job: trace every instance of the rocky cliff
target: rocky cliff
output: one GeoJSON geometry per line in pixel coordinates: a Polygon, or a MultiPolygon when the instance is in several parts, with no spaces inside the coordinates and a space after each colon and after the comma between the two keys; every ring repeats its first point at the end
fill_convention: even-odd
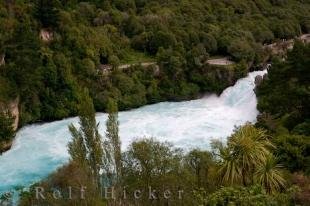
{"type": "MultiPolygon", "coordinates": [[[[15,131],[16,131],[19,125],[19,97],[17,97],[17,98],[11,101],[4,103],[5,102],[0,102],[0,111],[9,112],[12,116],[14,118],[13,125],[12,125],[15,131]]],[[[1,141],[0,144],[0,154],[5,151],[9,150],[10,149],[12,144],[12,140],[10,139],[11,140],[1,141]]]]}

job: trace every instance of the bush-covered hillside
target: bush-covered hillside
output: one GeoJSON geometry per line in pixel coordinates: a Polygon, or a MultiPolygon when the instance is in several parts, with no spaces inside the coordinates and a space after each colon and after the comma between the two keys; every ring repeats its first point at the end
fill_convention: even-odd
{"type": "Polygon", "coordinates": [[[295,44],[293,50],[288,53],[287,61],[274,60],[272,66],[269,71],[266,79],[259,87],[257,92],[258,98],[258,107],[262,114],[259,119],[258,125],[267,128],[275,138],[273,140],[276,146],[275,152],[282,164],[288,168],[291,172],[302,171],[309,175],[310,173],[310,109],[309,105],[310,99],[310,86],[309,82],[310,76],[310,44],[304,45],[300,42],[295,44]]]}
{"type": "Polygon", "coordinates": [[[276,39],[291,38],[310,31],[310,3],[304,0],[229,0],[149,0],[40,0],[3,0],[0,4],[0,102],[6,102],[20,96],[20,125],[34,121],[59,119],[76,114],[80,90],[85,86],[89,89],[97,110],[106,110],[107,96],[116,99],[121,110],[165,100],[177,100],[195,97],[200,91],[220,91],[247,72],[248,63],[259,63],[263,57],[262,44],[268,43],[276,39]],[[135,62],[149,62],[158,61],[161,70],[154,68],[149,69],[139,68],[123,71],[115,71],[109,74],[102,72],[103,65],[109,64],[116,68],[120,63],[135,62]],[[207,58],[213,55],[229,55],[238,63],[234,66],[225,68],[213,68],[205,64],[207,58]]]}

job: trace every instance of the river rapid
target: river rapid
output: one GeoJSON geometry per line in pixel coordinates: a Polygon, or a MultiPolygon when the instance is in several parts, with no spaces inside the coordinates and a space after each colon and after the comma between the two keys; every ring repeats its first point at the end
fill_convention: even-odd
{"type": "MultiPolygon", "coordinates": [[[[213,95],[209,95],[197,100],[178,102],[164,102],[146,106],[136,109],[119,113],[120,129],[120,135],[122,143],[122,149],[125,150],[132,141],[142,137],[154,137],[158,140],[172,142],[176,147],[180,147],[186,150],[193,148],[209,149],[211,140],[215,139],[226,141],[226,139],[233,131],[235,127],[245,124],[247,122],[255,122],[258,112],[256,108],[257,100],[253,90],[255,86],[254,81],[256,76],[265,74],[267,71],[256,71],[248,74],[248,76],[237,81],[235,85],[224,90],[220,96],[213,95]]],[[[68,130],[68,125],[72,123],[78,126],[78,118],[77,117],[49,123],[29,125],[21,129],[17,134],[11,149],[0,156],[0,194],[6,192],[10,191],[19,186],[28,186],[42,179],[54,171],[61,166],[68,162],[69,158],[67,150],[67,145],[71,138],[70,134],[68,130]]],[[[107,114],[103,113],[97,113],[96,118],[100,123],[100,132],[104,137],[105,131],[105,122],[107,118],[107,114]]]]}

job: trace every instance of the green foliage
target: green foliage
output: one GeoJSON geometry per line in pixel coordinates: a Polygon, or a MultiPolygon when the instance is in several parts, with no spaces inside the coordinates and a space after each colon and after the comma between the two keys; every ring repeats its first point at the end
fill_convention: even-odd
{"type": "Polygon", "coordinates": [[[259,87],[257,92],[258,98],[258,106],[259,110],[268,114],[269,118],[264,117],[259,120],[259,125],[266,127],[272,132],[275,133],[273,141],[276,147],[274,151],[275,155],[279,158],[280,163],[288,168],[291,172],[298,171],[302,171],[309,174],[309,125],[310,110],[309,109],[310,94],[308,78],[309,79],[310,44],[305,45],[300,42],[296,42],[293,50],[288,53],[287,61],[274,60],[271,68],[268,73],[268,76],[259,87]]]}
{"type": "Polygon", "coordinates": [[[286,116],[284,122],[286,127],[290,130],[294,128],[298,124],[304,122],[308,117],[309,119],[310,112],[308,104],[310,93],[307,81],[310,78],[309,73],[310,49],[310,45],[304,45],[298,41],[292,51],[288,53],[288,60],[284,62],[277,60],[273,61],[272,67],[269,71],[268,78],[259,88],[257,93],[259,97],[258,108],[262,111],[268,112],[273,115],[286,116]]]}
{"type": "Polygon", "coordinates": [[[20,96],[21,108],[21,125],[32,122],[59,119],[77,114],[79,97],[78,92],[83,87],[88,88],[94,101],[96,110],[106,110],[108,98],[114,98],[121,110],[165,100],[181,100],[196,97],[201,92],[220,92],[246,73],[250,61],[259,64],[262,60],[262,43],[270,42],[277,38],[293,37],[308,29],[309,6],[307,2],[289,0],[284,3],[276,1],[265,1],[261,0],[249,3],[242,1],[209,1],[198,0],[181,2],[173,0],[168,2],[154,1],[105,1],[93,0],[84,2],[79,0],[30,0],[26,1],[5,1],[0,4],[0,56],[4,55],[6,64],[1,66],[0,81],[1,85],[0,98],[7,100],[20,96]],[[129,70],[107,74],[101,71],[102,64],[109,64],[116,68],[122,64],[145,62],[152,62],[157,58],[160,68],[156,70],[144,71],[142,67],[135,71],[129,70]],[[226,67],[213,69],[205,63],[209,55],[230,55],[241,63],[235,70],[226,67]],[[39,33],[43,28],[52,35],[48,42],[41,40],[39,33]]]}
{"type": "Polygon", "coordinates": [[[187,172],[182,165],[182,153],[177,149],[172,148],[172,144],[159,142],[153,139],[142,139],[132,143],[128,149],[128,151],[123,154],[124,167],[123,178],[123,184],[128,186],[126,188],[128,194],[132,194],[136,188],[140,188],[143,191],[149,191],[150,186],[156,197],[149,198],[149,194],[145,193],[139,200],[134,200],[132,196],[128,196],[128,202],[134,201],[146,205],[153,205],[154,203],[161,205],[168,203],[172,205],[189,204],[194,202],[190,193],[191,183],[187,182],[192,174],[187,172]],[[163,194],[166,189],[170,190],[172,194],[170,199],[163,198],[163,194]],[[184,194],[182,200],[178,198],[178,190],[184,190],[184,194]],[[187,195],[184,195],[187,190],[187,195]]]}
{"type": "Polygon", "coordinates": [[[115,168],[114,174],[116,178],[115,185],[115,186],[120,187],[122,172],[122,164],[121,147],[121,143],[119,135],[119,131],[118,112],[117,114],[118,110],[117,104],[113,99],[109,99],[108,101],[107,110],[109,114],[108,119],[106,123],[106,137],[108,142],[111,146],[111,150],[109,151],[113,154],[109,154],[113,157],[115,168]]]}
{"type": "Polygon", "coordinates": [[[150,53],[152,54],[156,54],[159,48],[161,47],[166,49],[170,47],[172,47],[176,45],[176,40],[173,34],[168,32],[160,31],[157,33],[155,33],[150,42],[150,53]]]}
{"type": "Polygon", "coordinates": [[[285,185],[286,184],[286,180],[284,179],[283,174],[281,170],[281,166],[277,165],[277,161],[273,155],[268,155],[270,156],[267,156],[265,161],[263,164],[259,165],[254,175],[254,178],[255,182],[256,182],[264,187],[267,193],[274,193],[281,190],[285,185]]]}
{"type": "Polygon", "coordinates": [[[177,165],[181,154],[177,151],[172,149],[170,144],[166,143],[162,143],[158,142],[153,139],[144,139],[133,143],[129,149],[125,154],[125,170],[124,175],[135,175],[139,180],[138,176],[140,176],[142,181],[141,183],[146,183],[152,181],[155,183],[158,181],[157,177],[164,177],[163,174],[168,174],[170,171],[170,169],[174,169],[179,165],[177,165]]]}
{"type": "Polygon", "coordinates": [[[1,151],[1,146],[2,142],[4,142],[12,140],[15,135],[15,132],[13,126],[14,119],[10,113],[9,112],[5,112],[1,111],[0,114],[0,149],[1,151]]]}
{"type": "Polygon", "coordinates": [[[214,146],[218,151],[221,158],[220,163],[219,176],[223,184],[230,185],[240,185],[246,186],[256,182],[266,189],[267,193],[274,193],[279,191],[285,186],[285,180],[283,179],[283,175],[270,151],[273,146],[268,137],[265,130],[255,128],[253,125],[248,124],[239,128],[238,128],[232,136],[228,138],[227,146],[215,144],[214,146]]]}
{"type": "Polygon", "coordinates": [[[310,152],[309,154],[310,148],[310,141],[309,136],[297,135],[284,134],[276,137],[275,137],[273,141],[275,142],[276,150],[274,150],[275,155],[277,156],[282,165],[283,165],[291,171],[293,172],[296,171],[303,171],[307,174],[310,174],[310,152]]]}
{"type": "Polygon", "coordinates": [[[7,79],[0,76],[0,86],[1,84],[0,91],[0,101],[2,102],[6,102],[10,100],[15,98],[16,96],[16,89],[12,83],[12,82],[7,79]]]}
{"type": "Polygon", "coordinates": [[[253,60],[254,56],[254,52],[251,46],[245,41],[240,40],[236,40],[232,42],[231,43],[227,49],[230,54],[232,55],[235,60],[239,61],[243,59],[249,61],[253,60]]]}
{"type": "MultiPolygon", "coordinates": [[[[91,0],[84,2],[80,0],[29,0],[25,1],[1,1],[0,6],[0,56],[5,55],[5,65],[0,65],[0,100],[7,101],[20,96],[21,124],[43,120],[52,120],[80,114],[81,129],[70,126],[71,133],[74,138],[68,147],[73,161],[42,183],[49,187],[62,187],[67,184],[78,187],[77,182],[86,184],[92,194],[96,192],[98,180],[99,164],[107,171],[113,155],[107,142],[102,142],[106,147],[100,148],[101,141],[94,115],[94,109],[110,111],[108,126],[108,133],[115,138],[116,156],[120,160],[116,110],[112,109],[110,99],[122,110],[160,101],[171,100],[181,100],[195,97],[201,92],[219,92],[247,73],[249,63],[260,64],[263,58],[261,44],[270,42],[278,38],[293,38],[302,32],[309,32],[309,2],[305,1],[282,0],[230,1],[224,0],[162,1],[130,0],[126,1],[116,0],[111,1],[91,0]],[[221,67],[206,65],[206,59],[211,55],[230,56],[239,63],[230,67],[221,67]],[[121,64],[152,61],[156,59],[159,67],[153,66],[148,67],[136,66],[121,71],[117,68],[121,64]],[[53,34],[51,40],[47,42],[40,40],[39,32],[43,27],[53,34]],[[112,72],[105,71],[102,64],[110,64],[114,68],[112,72]],[[79,94],[83,87],[88,88],[89,94],[79,94]]],[[[124,156],[124,184],[128,184],[131,191],[135,190],[137,185],[146,188],[151,184],[159,191],[163,190],[162,185],[172,187],[179,184],[181,188],[192,190],[201,187],[208,192],[213,192],[220,185],[215,178],[219,167],[227,177],[225,183],[230,182],[250,185],[254,182],[258,182],[270,193],[282,186],[279,174],[279,169],[270,156],[270,141],[261,130],[248,126],[232,136],[227,147],[222,150],[220,162],[208,152],[195,150],[186,155],[166,144],[150,140],[144,140],[133,143],[124,156]]],[[[309,159],[308,137],[309,133],[309,47],[298,42],[286,62],[278,61],[273,62],[268,78],[258,90],[259,102],[259,109],[271,114],[276,123],[265,128],[274,127],[275,137],[272,141],[279,150],[272,150],[279,158],[280,162],[292,171],[301,170],[308,171],[309,159]]],[[[274,205],[274,196],[267,195],[262,190],[248,187],[243,189],[227,188],[218,191],[212,198],[216,204],[225,205],[230,197],[237,194],[235,204],[246,205],[264,203],[274,205]]],[[[56,201],[49,199],[42,205],[99,205],[104,203],[95,195],[84,202],[56,201]]],[[[10,123],[2,116],[0,132],[7,133],[10,123]]],[[[182,204],[191,205],[196,204],[196,199],[189,195],[182,204]]],[[[31,194],[21,201],[22,206],[32,204],[31,194]]],[[[172,204],[161,199],[158,204],[181,205],[177,200],[172,204]]]]}
{"type": "Polygon", "coordinates": [[[246,75],[247,73],[247,65],[245,61],[244,60],[239,63],[235,65],[234,70],[235,70],[234,72],[237,79],[238,79],[246,75]]]}
{"type": "Polygon", "coordinates": [[[70,132],[73,137],[73,141],[69,143],[69,153],[71,157],[73,162],[90,171],[90,174],[93,179],[93,181],[99,188],[101,184],[100,176],[99,172],[103,165],[104,153],[102,139],[98,131],[98,124],[96,124],[95,113],[94,107],[91,99],[86,89],[82,94],[81,101],[79,108],[79,121],[81,128],[78,130],[72,123],[69,127],[70,132]]]}
{"type": "Polygon", "coordinates": [[[112,97],[118,100],[118,104],[120,109],[124,109],[133,108],[143,105],[146,103],[146,92],[145,87],[137,78],[131,77],[121,72],[116,72],[113,76],[112,82],[113,81],[115,88],[112,88],[116,90],[114,93],[119,93],[118,97],[115,97],[112,93],[112,97]]]}
{"type": "Polygon", "coordinates": [[[18,201],[18,205],[23,206],[28,206],[32,204],[43,205],[72,206],[83,205],[104,206],[108,204],[101,197],[100,193],[98,192],[97,185],[94,183],[93,178],[85,167],[81,167],[81,165],[74,162],[70,162],[69,164],[62,167],[42,181],[38,183],[33,184],[28,190],[23,190],[20,195],[20,200],[18,201]],[[40,187],[44,188],[44,194],[45,199],[36,197],[36,187],[40,187]],[[53,194],[56,189],[62,194],[62,198],[54,198],[53,194]],[[85,187],[84,198],[81,198],[81,186],[85,187]],[[69,198],[68,186],[71,186],[71,198],[69,198]]]}
{"type": "Polygon", "coordinates": [[[131,16],[126,20],[128,21],[124,21],[124,29],[126,36],[130,37],[134,37],[132,36],[142,33],[144,30],[145,29],[144,26],[139,20],[136,16],[131,16]]]}
{"type": "Polygon", "coordinates": [[[212,169],[215,165],[214,160],[212,154],[207,151],[201,151],[196,149],[191,151],[190,151],[186,157],[186,161],[190,169],[192,174],[196,175],[196,184],[200,189],[200,187],[211,188],[212,184],[211,185],[212,180],[209,180],[209,173],[211,173],[212,169]]]}
{"type": "Polygon", "coordinates": [[[310,120],[306,120],[306,121],[295,126],[293,130],[292,131],[293,134],[297,134],[302,135],[310,136],[310,120]]]}
{"type": "Polygon", "coordinates": [[[56,0],[35,0],[35,17],[41,22],[42,26],[46,28],[51,27],[57,27],[58,25],[59,16],[58,15],[58,11],[56,7],[56,0]]]}
{"type": "Polygon", "coordinates": [[[207,195],[202,191],[196,192],[196,196],[201,201],[199,205],[212,206],[220,206],[218,205],[225,206],[231,205],[248,206],[259,206],[257,205],[266,206],[285,206],[294,205],[292,198],[296,192],[294,188],[286,194],[280,194],[273,196],[267,194],[263,188],[259,186],[252,186],[250,187],[224,187],[209,195],[207,195]]]}
{"type": "Polygon", "coordinates": [[[113,55],[111,56],[110,56],[108,61],[112,66],[114,69],[117,69],[120,63],[120,62],[117,56],[113,55]]]}
{"type": "Polygon", "coordinates": [[[121,54],[122,58],[122,62],[120,63],[127,64],[137,64],[145,62],[156,62],[155,58],[151,56],[146,53],[137,51],[132,49],[125,51],[121,54]]]}
{"type": "MultiPolygon", "coordinates": [[[[121,154],[122,162],[121,167],[122,174],[119,182],[110,182],[115,188],[115,200],[107,200],[109,205],[116,201],[124,201],[123,196],[125,192],[119,190],[119,186],[125,186],[126,199],[126,203],[140,204],[145,206],[154,204],[163,205],[168,204],[173,206],[182,205],[273,205],[293,205],[295,199],[296,191],[295,187],[288,189],[281,193],[270,193],[269,189],[273,190],[274,183],[269,184],[277,179],[278,172],[272,159],[267,158],[266,165],[258,165],[258,169],[254,177],[260,180],[256,182],[262,185],[261,186],[251,183],[247,186],[239,186],[225,187],[216,178],[218,174],[218,170],[222,165],[218,157],[207,151],[197,150],[193,150],[186,153],[170,144],[166,142],[159,142],[152,138],[144,138],[132,142],[126,151],[121,154]],[[133,195],[137,189],[141,190],[141,198],[135,199],[133,195]],[[168,200],[164,195],[166,190],[170,191],[168,200]]],[[[91,180],[92,176],[88,176],[81,166],[72,161],[70,164],[60,169],[44,181],[39,184],[45,188],[53,186],[61,188],[67,185],[71,185],[76,186],[77,182],[87,186],[88,197],[78,203],[75,197],[70,201],[65,200],[59,201],[48,198],[42,203],[51,203],[56,201],[60,206],[66,203],[69,205],[82,205],[86,202],[95,205],[100,205],[105,203],[98,201],[96,194],[96,187],[91,180]]],[[[35,198],[35,193],[33,188],[28,195],[22,195],[21,205],[25,205],[30,202],[39,202],[35,198]]],[[[107,125],[107,137],[111,137],[112,131],[116,131],[117,126],[111,112],[107,125]]],[[[111,99],[109,103],[109,111],[115,111],[116,105],[111,99]]],[[[261,136],[254,131],[250,136],[261,136]]],[[[235,134],[240,136],[241,130],[235,134]]],[[[113,155],[112,150],[108,155],[113,155]]],[[[247,130],[245,136],[249,134],[247,130]]]]}

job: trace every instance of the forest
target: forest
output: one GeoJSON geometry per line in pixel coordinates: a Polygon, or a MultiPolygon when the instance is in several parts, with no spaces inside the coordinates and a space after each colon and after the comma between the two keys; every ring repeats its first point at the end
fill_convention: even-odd
{"type": "Polygon", "coordinates": [[[298,41],[285,59],[270,56],[264,45],[285,39],[292,39],[310,31],[310,2],[305,0],[113,0],[2,0],[0,5],[0,148],[14,137],[13,118],[7,108],[13,100],[19,99],[19,127],[36,122],[51,121],[79,115],[81,130],[71,125],[69,129],[73,138],[67,147],[72,161],[42,181],[33,185],[29,191],[22,191],[19,204],[27,206],[36,203],[46,205],[114,205],[123,201],[121,197],[122,187],[127,185],[127,191],[132,194],[138,187],[147,190],[150,185],[159,193],[154,200],[144,196],[139,201],[128,195],[127,204],[158,205],[292,205],[305,205],[309,204],[310,166],[309,77],[310,46],[298,41]],[[178,101],[197,98],[205,92],[219,93],[238,79],[245,76],[250,69],[261,68],[262,63],[271,60],[272,65],[262,82],[256,89],[260,114],[255,125],[247,124],[239,128],[227,139],[227,143],[214,142],[210,151],[201,150],[183,151],[167,142],[159,142],[156,137],[138,140],[132,143],[126,151],[122,151],[118,133],[118,111],[163,101],[178,101]],[[83,200],[54,199],[51,191],[46,191],[46,198],[38,201],[35,197],[35,186],[64,190],[68,184],[78,189],[82,184],[88,188],[88,196],[83,200]],[[99,134],[95,117],[95,111],[109,112],[106,134],[99,134]],[[115,186],[116,196],[115,200],[103,200],[99,192],[104,185],[115,186]],[[207,60],[216,56],[227,57],[235,63],[228,66],[208,65],[207,60]],[[186,195],[181,200],[176,196],[166,200],[162,195],[167,188],[174,191],[183,190],[186,195]],[[124,69],[119,69],[120,65],[137,63],[137,65],[124,69]],[[156,65],[142,67],[141,62],[156,62],[156,65]]]}
{"type": "MultiPolygon", "coordinates": [[[[96,111],[106,111],[107,99],[112,98],[116,100],[120,111],[160,101],[176,101],[195,98],[205,92],[220,92],[248,72],[249,68],[254,68],[266,60],[266,54],[262,45],[281,39],[293,38],[310,31],[310,6],[308,1],[282,0],[234,0],[230,1],[222,0],[167,1],[159,0],[87,0],[3,0],[0,5],[0,107],[7,105],[19,98],[19,127],[29,123],[54,120],[76,115],[81,91],[85,88],[89,89],[96,111]],[[230,66],[216,66],[206,64],[206,60],[213,56],[228,56],[237,63],[230,66]],[[116,68],[123,63],[157,62],[158,67],[150,66],[146,68],[138,65],[133,68],[122,70],[116,68]],[[106,64],[111,65],[111,72],[103,69],[106,64]]],[[[13,134],[8,127],[2,129],[1,139],[11,139],[13,134]]],[[[0,120],[3,126],[5,121],[10,121],[6,109],[1,109],[0,120]]]]}

